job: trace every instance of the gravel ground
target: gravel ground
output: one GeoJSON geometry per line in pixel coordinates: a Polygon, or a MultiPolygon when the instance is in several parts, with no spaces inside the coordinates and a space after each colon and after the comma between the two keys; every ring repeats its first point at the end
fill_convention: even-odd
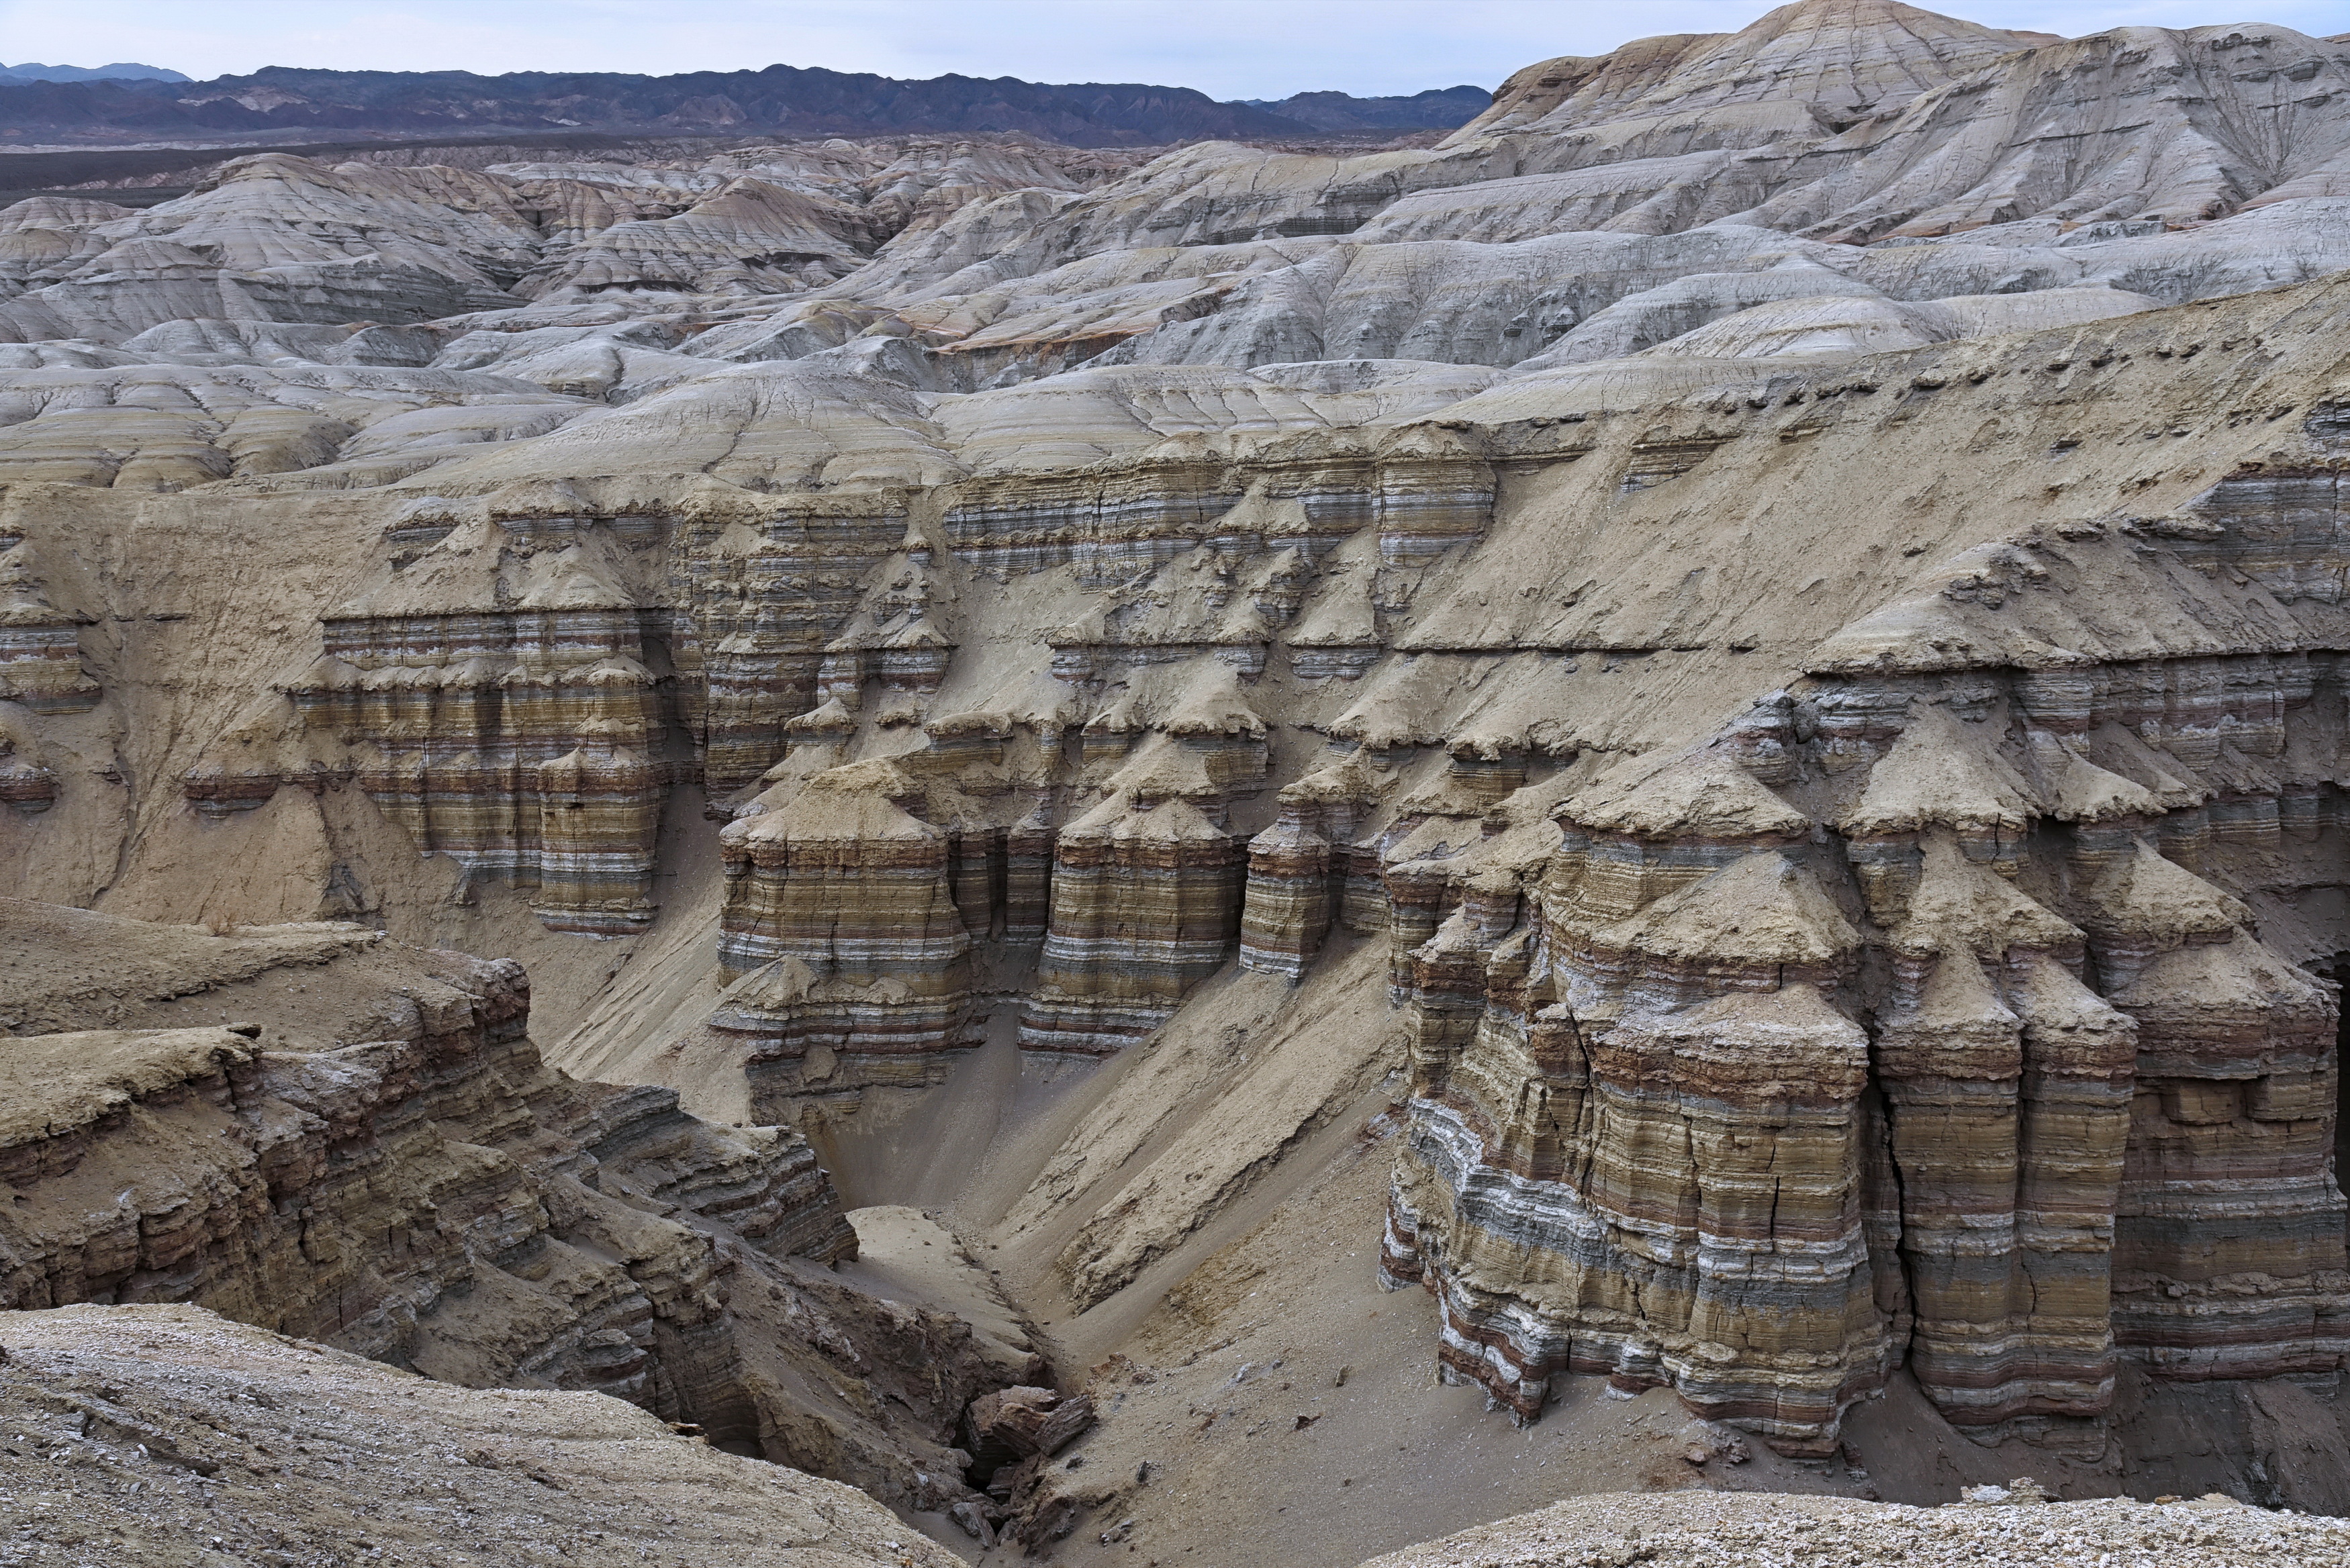
{"type": "Polygon", "coordinates": [[[1930,1508],[1787,1495],[1687,1493],[1588,1496],[1378,1558],[1366,1568],[1985,1568],[1994,1564],[2077,1565],[2081,1568],[2343,1568],[2350,1564],[2350,1520],[2266,1511],[2220,1495],[2151,1504],[2114,1499],[2057,1503],[2031,1501],[2029,1489],[2006,1499],[1930,1508]]]}

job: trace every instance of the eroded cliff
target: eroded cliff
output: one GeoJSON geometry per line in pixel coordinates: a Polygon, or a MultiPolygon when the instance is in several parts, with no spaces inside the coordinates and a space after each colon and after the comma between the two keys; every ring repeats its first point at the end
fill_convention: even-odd
{"type": "MultiPolygon", "coordinates": [[[[807,545],[762,552],[806,509],[700,487],[615,507],[576,483],[557,520],[529,489],[391,509],[361,593],[321,618],[328,654],[281,683],[273,773],[187,768],[200,832],[234,834],[286,784],[351,784],[467,876],[521,883],[549,927],[607,932],[645,917],[663,794],[699,775],[724,805],[718,1004],[697,1027],[735,1055],[760,1121],[868,1085],[933,1082],[1010,989],[1027,1050],[1104,1052],[1145,1036],[1224,964],[1299,976],[1334,929],[1384,935],[1409,1034],[1414,1132],[1399,1171],[1386,1268],[1440,1293],[1448,1365],[1531,1417],[1557,1370],[1669,1382],[1699,1407],[1799,1446],[1833,1444],[1838,1412],[1904,1360],[1961,1426],[2043,1431],[2103,1409],[2123,1353],[2178,1376],[2331,1376],[2344,1353],[2333,991],[2325,884],[2340,700],[2334,679],[2336,417],[2322,396],[2337,286],[1766,381],[1683,406],[1527,417],[1501,391],[1358,434],[1185,437],[1073,473],[884,492],[865,505],[900,535],[870,565],[826,550],[845,614],[782,600],[831,636],[756,722],[722,720],[710,660],[742,611],[805,575],[807,545]],[[1917,484],[1862,529],[1844,519],[1887,463],[1917,484]],[[716,758],[745,735],[782,760],[738,790],[716,758]],[[1748,571],[1662,563],[1745,539],[1748,571]],[[695,587],[740,562],[739,599],[695,587]]],[[[1127,371],[1063,395],[1133,395],[1127,371]]],[[[10,495],[36,543],[33,490],[10,495]]]]}
{"type": "Polygon", "coordinates": [[[847,1480],[910,1508],[941,1508],[965,1494],[952,1445],[963,1406],[1038,1365],[950,1315],[876,1300],[830,1272],[858,1243],[807,1141],[786,1128],[716,1127],[681,1111],[674,1091],[582,1083],[544,1067],[526,1033],[528,986],[517,964],[408,949],[353,925],[274,927],[220,936],[11,899],[5,907],[7,1127],[0,1136],[0,1173],[12,1199],[0,1225],[0,1301],[20,1312],[80,1303],[192,1303],[238,1321],[471,1386],[567,1388],[608,1393],[742,1451],[847,1480]]]}
{"type": "MultiPolygon", "coordinates": [[[[1445,146],[1335,157],[1189,147],[1118,178],[962,192],[885,244],[824,208],[851,257],[787,281],[675,272],[475,313],[432,367],[206,365],[157,345],[31,345],[0,524],[9,589],[0,842],[33,895],[126,916],[279,922],[335,917],[531,966],[553,1061],[694,1113],[819,1151],[854,1199],[935,1207],[1055,1324],[1069,1367],[1147,1342],[1209,1354],[1185,1294],[1330,1169],[1393,1148],[1378,1277],[1430,1293],[1427,1355],[1523,1423],[1598,1378],[1825,1471],[1880,1393],[1941,1431],[2047,1456],[2108,1490],[2170,1464],[2132,1423],[2202,1397],[2324,1404],[2350,1357],[2339,1031],[2348,342],[2333,171],[2345,144],[2336,45],[2262,27],[2040,40],[1870,5],[1804,5],[1743,31],[1542,66],[1445,146]],[[2137,156],[2114,105],[2193,79],[2137,156]],[[2029,111],[2085,128],[2062,168],[2006,129],[2029,111]],[[2241,114],[2282,129],[2266,162],[2212,152],[2241,114]],[[539,352],[593,355],[609,374],[575,384],[539,352]],[[163,441],[151,403],[203,384],[163,441]],[[348,427],[283,444],[297,407],[348,427]]],[[[1052,1471],[1003,1501],[1032,1543],[1132,1491],[1052,1471]]],[[[265,1053],[224,1093],[278,1098],[265,1053]]]]}

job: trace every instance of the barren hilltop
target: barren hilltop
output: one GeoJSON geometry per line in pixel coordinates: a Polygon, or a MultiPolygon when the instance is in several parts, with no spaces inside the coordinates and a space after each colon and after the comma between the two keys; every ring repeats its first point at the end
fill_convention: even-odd
{"type": "Polygon", "coordinates": [[[2350,956],[2350,43],[2262,25],[2014,34],[1877,0],[1803,0],[1744,27],[1529,65],[1468,125],[1373,146],[1301,135],[1099,149],[1022,134],[371,145],[332,158],[211,149],[152,206],[102,181],[0,207],[0,1475],[29,1562],[442,1563],[457,1531],[485,1561],[1255,1564],[2113,1561],[2339,1563],[2350,1499],[2340,973],[2350,956]]]}

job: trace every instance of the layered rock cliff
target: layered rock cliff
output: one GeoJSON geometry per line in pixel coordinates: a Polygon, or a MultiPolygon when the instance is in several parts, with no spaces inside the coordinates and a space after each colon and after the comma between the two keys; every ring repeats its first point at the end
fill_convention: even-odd
{"type": "MultiPolygon", "coordinates": [[[[0,503],[14,602],[0,836],[32,892],[138,914],[182,899],[221,920],[357,913],[559,974],[564,1061],[847,1147],[853,1121],[900,1167],[988,1156],[927,1094],[957,1075],[1112,1083],[983,1221],[1043,1258],[1075,1314],[1174,1282],[1154,1272],[1371,1092],[1401,1035],[1382,1277],[1433,1293],[1438,1364],[1527,1421],[1581,1374],[1825,1458],[1855,1405],[1905,1377],[1953,1428],[2097,1454],[2126,1384],[2338,1384],[2350,1346],[2335,966],[2344,952],[2341,474],[2350,436],[2337,199],[2339,49],[2271,27],[2042,41],[1880,6],[1812,4],[1725,38],[1659,40],[1518,82],[1447,147],[1345,159],[1195,146],[1093,187],[978,192],[853,269],[785,281],[677,271],[469,315],[463,367],[197,365],[162,347],[29,346],[17,479],[0,503]],[[1228,1148],[1158,1102],[1250,1063],[1277,1064],[1228,1148]],[[2210,154],[2239,114],[2282,129],[2268,161],[2210,154]],[[144,488],[164,446],[221,475],[188,495],[144,488]],[[2161,90],[2165,130],[2137,155],[2112,106],[2161,90]],[[2013,126],[2045,109],[2088,150],[2060,167],[2013,126]],[[201,381],[208,389],[161,440],[147,400],[201,381]],[[1281,1054],[1325,1017],[1358,1036],[1346,1051],[1281,1054]]],[[[495,259],[479,231],[452,229],[438,277],[495,259]]]]}
{"type": "MultiPolygon", "coordinates": [[[[2176,1376],[2333,1376],[2345,1351],[2333,998],[2322,887],[2338,707],[2331,667],[2335,413],[2303,389],[2337,290],[2319,287],[1815,376],[1675,410],[1526,419],[1499,389],[1376,436],[1180,442],[1033,484],[974,477],[868,504],[903,545],[840,581],[847,629],[767,711],[802,716],[726,734],[687,657],[646,657],[660,627],[691,626],[694,584],[741,559],[745,603],[804,557],[721,555],[709,544],[762,503],[705,489],[624,512],[582,491],[550,522],[523,489],[493,493],[432,542],[428,511],[386,531],[376,587],[325,618],[326,661],[286,687],[304,724],[350,747],[356,784],[421,846],[523,885],[558,930],[642,917],[661,796],[746,732],[783,760],[728,799],[722,1001],[705,1027],[735,1047],[763,1118],[809,1095],[933,1078],[1013,979],[1026,1049],[1097,1053],[1145,1036],[1226,962],[1295,977],[1336,928],[1386,934],[1393,996],[1409,1019],[1413,1121],[1384,1267],[1440,1293],[1447,1366],[1531,1418],[1556,1372],[1605,1372],[1627,1392],[1657,1382],[1796,1449],[1833,1443],[1839,1412],[1904,1361],[1960,1426],[2063,1436],[2106,1407],[2119,1355],[2176,1376]],[[1766,587],[1640,566],[1708,533],[1725,486],[1806,536],[1815,578],[1766,587]],[[1818,476],[1902,449],[1925,482],[1890,533],[1846,529],[1818,476]],[[1937,491],[1957,431],[1991,448],[2009,527],[1987,542],[1937,491]],[[1781,682],[1740,704],[1726,681],[1747,662],[1781,682]],[[999,657],[1007,616],[1042,644],[999,657]],[[1841,612],[1804,604],[1836,571],[1841,612]]],[[[782,599],[827,632],[824,598],[782,599]]]]}
{"type": "MultiPolygon", "coordinates": [[[[1416,1125],[1399,1169],[1384,1267],[1442,1299],[1446,1366],[1531,1419],[1555,1371],[1604,1372],[1624,1391],[1668,1382],[1700,1411],[1762,1429],[1792,1452],[1832,1444],[1836,1414],[1902,1360],[1956,1426],[2050,1437],[2109,1407],[2117,1356],[2175,1378],[2337,1376],[2344,1357],[2343,1195],[2332,1173],[2339,1096],[2333,929],[2307,923],[2309,886],[2332,877],[2327,797],[2341,721],[2332,680],[2333,413],[2322,402],[2276,437],[2167,514],[2079,515],[1952,556],[1913,590],[1823,640],[1796,680],[1676,756],[1622,763],[1544,812],[1556,848],[1478,846],[1438,874],[1452,912],[1409,957],[1416,1125]]],[[[1395,898],[1399,948],[1429,922],[1395,898]]],[[[1920,376],[1900,400],[1939,397],[1940,378],[1920,376]]]]}
{"type": "Polygon", "coordinates": [[[192,1303],[242,1322],[472,1386],[569,1388],[608,1393],[749,1453],[850,1480],[909,1507],[941,1507],[962,1494],[952,1428],[971,1397],[1035,1372],[1034,1361],[1008,1367],[956,1319],[878,1301],[833,1278],[825,1266],[857,1254],[857,1239],[806,1140],[781,1127],[718,1127],[681,1112],[674,1091],[581,1083],[545,1068],[525,1033],[528,989],[518,965],[407,949],[353,926],[276,927],[223,938],[12,900],[4,910],[12,950],[0,1060],[11,1119],[0,1134],[0,1178],[13,1199],[0,1227],[0,1303],[20,1312],[77,1303],[192,1303]],[[863,1381],[865,1394],[847,1402],[816,1394],[827,1366],[863,1381]],[[204,1021],[234,1006],[266,1021],[204,1021]]]}

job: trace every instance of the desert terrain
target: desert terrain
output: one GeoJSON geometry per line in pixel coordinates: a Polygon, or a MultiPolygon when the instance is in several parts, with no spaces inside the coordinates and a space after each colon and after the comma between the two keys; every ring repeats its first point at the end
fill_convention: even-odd
{"type": "Polygon", "coordinates": [[[2350,956],[2350,41],[2257,25],[2015,34],[1880,0],[1800,0],[1743,27],[1529,64],[1457,130],[1066,140],[1039,131],[628,135],[174,152],[159,203],[100,179],[0,206],[0,1562],[478,1562],[1355,1563],[2341,1562],[2350,1506],[2350,1233],[2339,982],[2350,956]]]}

